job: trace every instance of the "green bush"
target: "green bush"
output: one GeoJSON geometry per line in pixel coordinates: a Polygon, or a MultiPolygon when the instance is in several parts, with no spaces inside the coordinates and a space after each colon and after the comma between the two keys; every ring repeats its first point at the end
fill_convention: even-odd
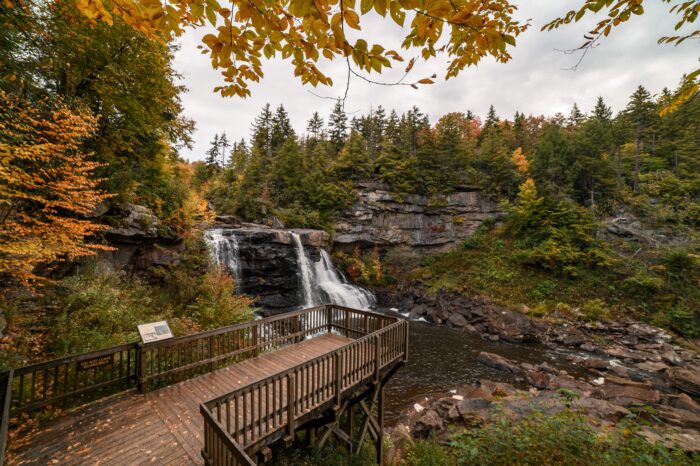
{"type": "Polygon", "coordinates": [[[594,299],[588,300],[581,306],[581,313],[584,319],[589,320],[594,320],[605,319],[609,317],[609,311],[606,303],[599,299],[594,299]]]}
{"type": "Polygon", "coordinates": [[[684,304],[677,304],[677,305],[669,309],[665,316],[669,327],[675,331],[687,337],[692,338],[700,336],[700,317],[694,311],[684,304]]]}
{"type": "Polygon", "coordinates": [[[453,439],[452,445],[459,465],[596,465],[677,465],[696,464],[700,459],[698,455],[690,457],[680,450],[671,450],[659,445],[652,445],[636,434],[637,428],[630,424],[601,433],[594,430],[583,415],[568,410],[550,417],[535,413],[518,421],[514,421],[502,416],[482,427],[458,434],[453,439]]]}
{"type": "Polygon", "coordinates": [[[217,328],[232,325],[250,320],[252,316],[251,300],[247,295],[234,295],[234,282],[229,274],[217,267],[208,272],[204,275],[199,295],[192,307],[192,316],[195,322],[205,329],[217,328]]]}
{"type": "Polygon", "coordinates": [[[112,270],[108,265],[101,263],[89,263],[77,274],[62,280],[58,283],[57,304],[61,311],[55,319],[50,335],[49,346],[52,353],[59,355],[90,351],[114,345],[136,340],[138,336],[136,324],[143,322],[146,316],[153,320],[163,316],[158,314],[152,314],[152,303],[149,291],[142,283],[135,279],[127,279],[123,273],[112,270]]]}
{"type": "Polygon", "coordinates": [[[435,440],[417,440],[406,452],[404,462],[406,466],[449,466],[454,464],[454,460],[447,449],[438,444],[435,440]]]}

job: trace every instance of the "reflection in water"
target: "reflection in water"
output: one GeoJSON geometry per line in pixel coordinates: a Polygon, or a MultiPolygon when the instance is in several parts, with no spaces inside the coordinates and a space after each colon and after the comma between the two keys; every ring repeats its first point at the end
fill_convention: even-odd
{"type": "Polygon", "coordinates": [[[564,358],[567,352],[536,344],[514,344],[486,341],[478,337],[456,329],[419,322],[410,322],[409,359],[407,365],[399,370],[389,383],[385,393],[387,426],[397,419],[400,412],[412,404],[418,397],[443,393],[453,387],[465,384],[474,384],[483,378],[515,384],[512,375],[486,367],[476,362],[477,355],[482,351],[498,354],[517,362],[528,362],[534,364],[545,362],[553,366],[566,370],[573,375],[581,374],[580,369],[564,358]]]}

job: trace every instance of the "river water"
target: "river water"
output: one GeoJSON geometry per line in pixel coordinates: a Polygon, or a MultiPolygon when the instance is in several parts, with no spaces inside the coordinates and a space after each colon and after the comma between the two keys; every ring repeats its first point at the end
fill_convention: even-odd
{"type": "Polygon", "coordinates": [[[502,342],[492,342],[462,331],[432,324],[412,321],[410,325],[409,338],[409,355],[407,364],[396,373],[385,389],[385,415],[387,426],[396,420],[402,411],[422,397],[444,393],[452,387],[467,384],[476,384],[481,378],[510,383],[518,387],[511,375],[482,365],[476,362],[477,355],[482,351],[498,354],[514,361],[535,364],[546,362],[555,367],[566,370],[573,375],[582,375],[581,369],[567,360],[566,356],[574,353],[561,349],[550,348],[539,344],[513,344],[502,342]]]}

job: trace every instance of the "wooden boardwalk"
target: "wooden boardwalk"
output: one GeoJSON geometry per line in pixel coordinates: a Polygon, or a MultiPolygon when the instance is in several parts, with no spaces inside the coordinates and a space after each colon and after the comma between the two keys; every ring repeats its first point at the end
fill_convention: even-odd
{"type": "Polygon", "coordinates": [[[174,465],[204,464],[201,454],[204,432],[203,419],[199,412],[201,403],[221,395],[252,384],[275,374],[280,373],[349,344],[353,339],[332,333],[326,333],[198,377],[145,394],[128,392],[95,402],[77,409],[57,419],[41,423],[36,431],[20,439],[9,453],[6,464],[17,465],[135,465],[139,464],[174,465]]]}

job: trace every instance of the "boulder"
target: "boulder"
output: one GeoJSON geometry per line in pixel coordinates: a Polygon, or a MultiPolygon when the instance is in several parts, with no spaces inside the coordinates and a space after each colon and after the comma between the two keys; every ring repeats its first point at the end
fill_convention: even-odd
{"type": "Polygon", "coordinates": [[[532,319],[518,312],[500,308],[496,308],[485,315],[486,322],[490,333],[499,335],[502,340],[517,343],[528,341],[534,341],[538,340],[539,333],[537,327],[532,319]]]}
{"type": "Polygon", "coordinates": [[[114,216],[117,220],[115,225],[110,228],[106,233],[106,237],[112,242],[120,244],[137,244],[147,240],[155,240],[158,236],[159,222],[157,216],[148,208],[144,206],[128,203],[117,206],[114,216]]]}
{"type": "Polygon", "coordinates": [[[456,313],[454,313],[449,317],[448,322],[455,327],[460,328],[462,328],[468,324],[467,320],[466,319],[463,315],[456,313]]]}
{"type": "Polygon", "coordinates": [[[431,434],[439,432],[443,429],[443,421],[439,414],[434,409],[425,409],[416,420],[412,430],[415,436],[425,438],[430,437],[431,434]]]}
{"type": "Polygon", "coordinates": [[[514,374],[519,374],[521,371],[519,367],[513,362],[497,354],[485,352],[481,352],[477,357],[477,362],[485,366],[501,371],[508,372],[514,374]]]}
{"type": "Polygon", "coordinates": [[[608,376],[603,387],[596,389],[593,394],[594,397],[612,401],[618,404],[625,406],[635,403],[656,403],[660,401],[660,394],[648,383],[643,383],[617,377],[613,376],[608,376]]]}
{"type": "Polygon", "coordinates": [[[540,371],[532,370],[526,370],[525,373],[525,379],[527,383],[539,389],[544,389],[549,388],[552,379],[551,375],[540,371]]]}
{"type": "Polygon", "coordinates": [[[677,368],[669,371],[669,379],[673,385],[684,392],[696,397],[700,397],[700,370],[694,370],[679,368],[677,368]]]}

